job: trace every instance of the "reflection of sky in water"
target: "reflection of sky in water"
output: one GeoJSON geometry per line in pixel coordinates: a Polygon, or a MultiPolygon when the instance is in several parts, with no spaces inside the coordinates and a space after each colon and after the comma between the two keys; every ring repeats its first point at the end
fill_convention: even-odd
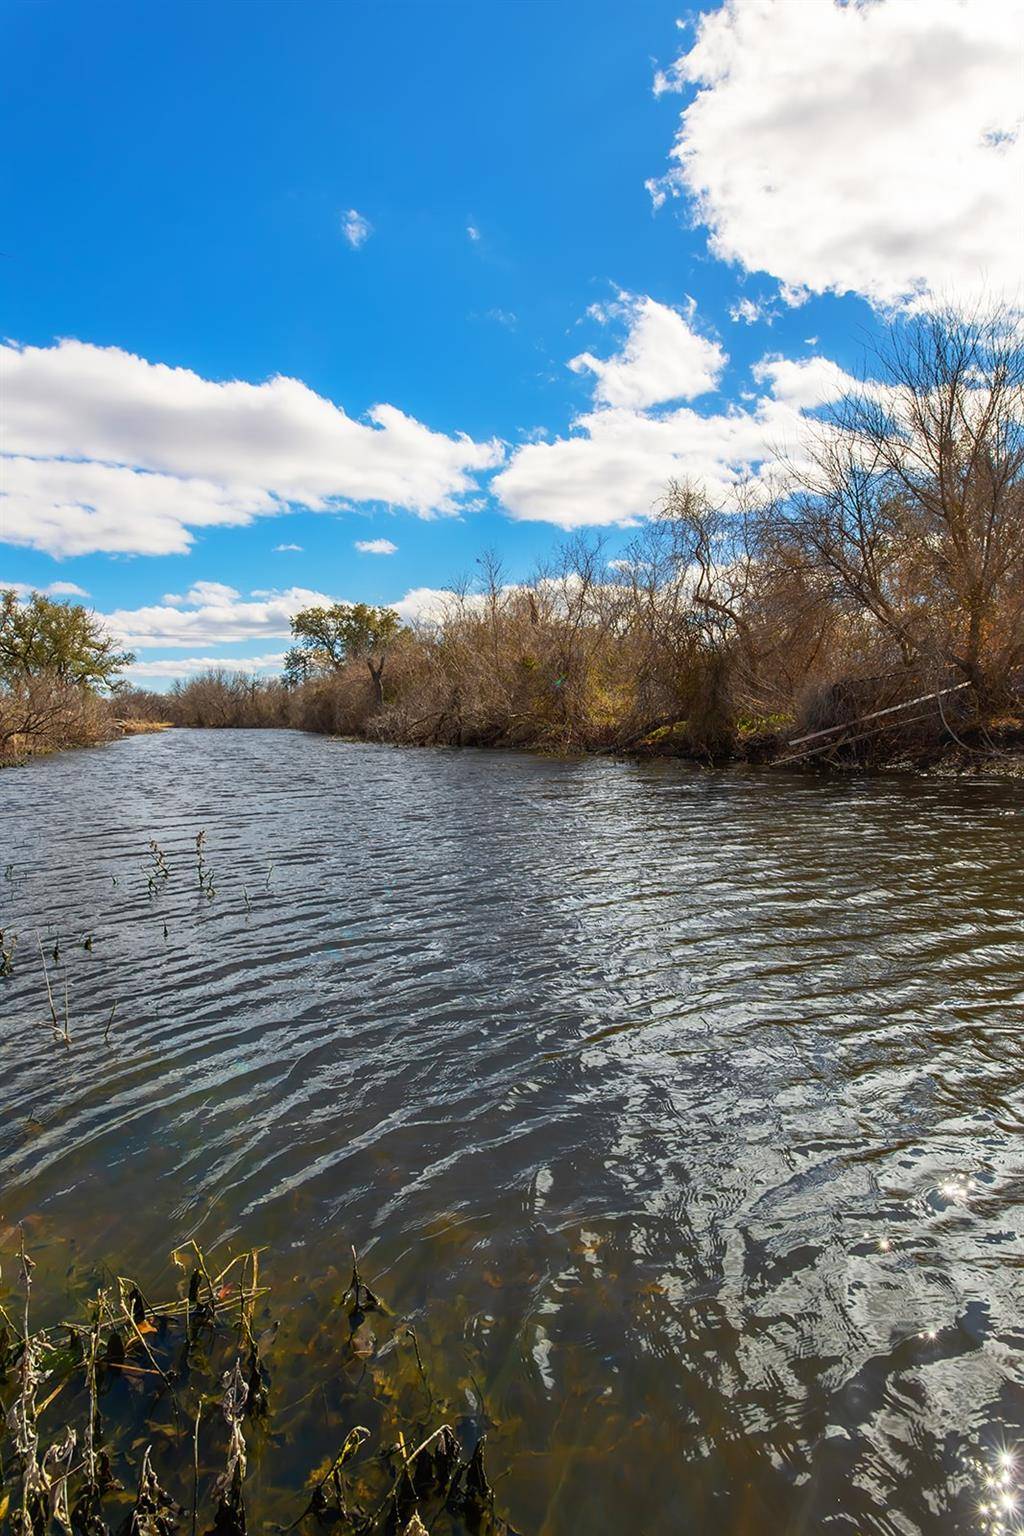
{"type": "Polygon", "coordinates": [[[15,1057],[4,1086],[0,1162],[9,1219],[35,1208],[79,1228],[85,1192],[92,1250],[145,1264],[194,1230],[208,1242],[232,1234],[307,1256],[356,1240],[406,1308],[450,1302],[503,1422],[528,1525],[569,1532],[584,1508],[669,1533],[694,1520],[730,1532],[771,1516],[782,1530],[977,1530],[979,1467],[1022,1436],[1020,1162],[1024,808],[1018,787],[889,781],[846,783],[473,753],[398,752],[275,734],[179,734],[46,763],[4,779],[13,804],[15,878],[2,887],[5,924],[62,936],[80,1045],[61,1079],[37,1021],[39,979],[25,963],[3,993],[15,1057]],[[192,840],[202,826],[218,897],[197,901],[192,840]],[[156,899],[145,890],[149,838],[166,848],[172,876],[156,899]],[[115,1050],[95,1041],[116,997],[115,1050]]]}

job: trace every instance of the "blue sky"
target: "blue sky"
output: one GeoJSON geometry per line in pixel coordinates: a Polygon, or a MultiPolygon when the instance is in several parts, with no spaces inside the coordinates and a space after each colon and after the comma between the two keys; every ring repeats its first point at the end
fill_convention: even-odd
{"type": "Polygon", "coordinates": [[[141,679],[162,683],[191,660],[274,657],[305,593],[389,603],[449,583],[491,547],[516,580],[575,528],[599,529],[615,557],[668,471],[697,474],[723,495],[740,474],[757,474],[802,412],[828,398],[888,313],[963,293],[1003,291],[1020,211],[1019,7],[1010,0],[884,0],[864,11],[823,0],[758,0],[695,12],[680,26],[675,3],[579,0],[436,3],[87,4],[39,0],[0,8],[5,57],[3,206],[0,515],[0,582],[78,587],[139,650],[141,679]],[[354,545],[383,539],[394,553],[361,553],[354,545]],[[379,403],[402,415],[368,420],[379,403]],[[928,167],[945,146],[942,179],[928,167]],[[305,387],[269,388],[278,375],[305,387]]]}

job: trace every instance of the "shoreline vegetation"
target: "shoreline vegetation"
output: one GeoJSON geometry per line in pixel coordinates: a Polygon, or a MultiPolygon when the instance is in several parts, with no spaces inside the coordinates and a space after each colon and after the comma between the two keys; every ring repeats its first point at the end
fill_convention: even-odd
{"type": "Polygon", "coordinates": [[[430,620],[406,625],[394,610],[359,604],[312,608],[295,616],[283,677],[265,680],[225,669],[206,672],[160,695],[116,681],[129,660],[84,609],[6,594],[0,624],[0,760],[164,726],[288,727],[396,744],[522,748],[550,752],[681,756],[708,763],[743,761],[846,771],[886,767],[1021,772],[1024,761],[1024,351],[1012,315],[962,317],[947,311],[896,324],[861,382],[846,380],[840,400],[820,408],[810,436],[770,480],[739,486],[725,503],[697,484],[671,483],[624,553],[612,560],[601,537],[574,535],[529,581],[510,583],[494,555],[479,559],[477,579],[457,586],[430,620]]]}

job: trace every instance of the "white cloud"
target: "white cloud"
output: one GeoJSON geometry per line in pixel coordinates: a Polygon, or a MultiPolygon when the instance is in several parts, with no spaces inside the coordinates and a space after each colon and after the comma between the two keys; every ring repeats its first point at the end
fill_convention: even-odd
{"type": "Polygon", "coordinates": [[[135,609],[119,609],[103,615],[107,627],[121,643],[132,649],[210,646],[256,640],[289,638],[291,618],[304,608],[335,601],[327,594],[294,586],[283,591],[257,592],[243,598],[237,590],[224,583],[198,581],[185,595],[167,594],[160,603],[135,609]]]}
{"type": "Polygon", "coordinates": [[[790,308],[799,308],[808,302],[811,297],[811,289],[802,284],[791,284],[787,282],[783,282],[780,287],[780,298],[785,305],[790,308]]]}
{"type": "Polygon", "coordinates": [[[715,255],[778,278],[788,304],[800,303],[811,292],[857,292],[882,307],[938,301],[1021,300],[1020,238],[1024,212],[1024,150],[1020,62],[1024,9],[1019,0],[879,0],[870,4],[817,0],[730,0],[699,18],[694,44],[655,81],[656,90],[697,88],[682,114],[670,173],[650,186],[656,206],[670,193],[692,197],[697,218],[708,226],[715,255]]]}
{"type": "Polygon", "coordinates": [[[278,376],[260,384],[212,381],[186,369],[155,364],[120,350],[66,340],[52,347],[0,346],[6,390],[3,490],[0,494],[0,540],[41,549],[58,556],[95,552],[153,554],[186,553],[195,529],[244,524],[298,505],[317,511],[337,510],[348,502],[381,501],[427,517],[459,511],[465,493],[477,490],[476,474],[501,461],[501,446],[435,432],[389,404],[374,405],[363,423],[295,379],[278,376]]]}
{"type": "Polygon", "coordinates": [[[354,546],[360,553],[375,555],[390,555],[397,552],[398,546],[384,537],[372,540],[356,541],[354,546]]]}
{"type": "Polygon", "coordinates": [[[350,208],[341,215],[341,226],[344,237],[350,246],[354,249],[358,249],[363,245],[373,232],[373,227],[367,219],[354,208],[350,208]]]}
{"type": "Polygon", "coordinates": [[[298,552],[303,552],[303,546],[296,543],[282,543],[274,546],[273,553],[298,552]]]}
{"type": "MultiPolygon", "coordinates": [[[[137,662],[131,675],[157,677],[179,677],[206,665],[234,668],[257,663],[199,654],[198,649],[263,640],[289,639],[291,618],[304,608],[340,601],[336,596],[295,586],[281,591],[254,591],[245,596],[228,584],[204,580],[195,582],[185,594],[166,594],[159,603],[135,609],[121,609],[101,615],[106,626],[118,641],[134,651],[195,648],[197,653],[187,662],[169,658],[145,658],[137,662]]],[[[390,605],[408,622],[436,620],[455,595],[450,589],[414,588],[390,605]]],[[[257,659],[275,666],[280,658],[275,654],[257,659]]]]}
{"type": "Polygon", "coordinates": [[[859,387],[859,382],[829,359],[819,356],[794,361],[778,355],[769,355],[754,365],[751,371],[756,382],[769,385],[771,394],[775,399],[799,410],[811,410],[839,399],[859,387]]]}
{"type": "Polygon", "coordinates": [[[405,623],[429,623],[441,621],[455,597],[453,590],[422,587],[409,590],[404,597],[389,605],[396,610],[405,623]]]}
{"type": "Polygon", "coordinates": [[[21,582],[0,580],[0,592],[13,590],[19,598],[30,597],[34,592],[49,598],[68,597],[86,598],[91,594],[75,583],[57,580],[45,585],[37,585],[21,582]]]}
{"type": "MultiPolygon", "coordinates": [[[[421,587],[411,589],[401,598],[389,604],[407,624],[433,625],[440,623],[450,612],[484,611],[490,600],[485,592],[457,592],[453,589],[421,587]]],[[[522,590],[517,584],[504,584],[500,589],[500,593],[507,594],[522,590]]]]}
{"type": "Polygon", "coordinates": [[[806,423],[802,413],[839,398],[850,385],[849,377],[828,360],[816,356],[796,362],[776,357],[763,359],[753,370],[755,380],[766,389],[746,409],[729,404],[707,414],[686,406],[660,413],[607,408],[583,415],[574,423],[576,435],[546,443],[522,445],[492,484],[510,514],[519,520],[551,522],[563,528],[636,524],[652,512],[672,478],[703,482],[712,496],[727,499],[740,481],[779,474],[779,456],[798,458],[806,423]]]}
{"type": "Polygon", "coordinates": [[[761,300],[754,301],[748,297],[742,297],[730,307],[729,312],[730,319],[735,323],[753,324],[758,323],[764,323],[770,326],[778,314],[767,301],[761,300]]]}
{"type": "Polygon", "coordinates": [[[235,587],[223,583],[200,579],[195,581],[185,594],[165,594],[162,600],[164,604],[174,607],[199,607],[205,604],[229,603],[241,596],[235,587]]]}
{"type": "Polygon", "coordinates": [[[481,231],[475,226],[471,224],[467,225],[466,232],[470,240],[474,242],[479,242],[481,238],[481,231]]]}
{"type": "Polygon", "coordinates": [[[254,675],[272,675],[281,671],[284,664],[284,651],[255,657],[219,657],[198,656],[179,659],[167,658],[136,662],[124,669],[123,675],[133,682],[142,683],[150,680],[187,678],[204,671],[220,668],[233,672],[242,672],[254,675]]]}
{"type": "Polygon", "coordinates": [[[607,406],[640,409],[663,402],[694,398],[715,387],[727,360],[721,347],[698,333],[691,324],[696,306],[689,300],[685,314],[648,297],[621,293],[616,304],[590,307],[589,315],[603,322],[613,318],[625,319],[629,331],[621,350],[605,361],[586,351],[571,359],[568,366],[576,373],[590,372],[595,376],[594,400],[607,406]]]}

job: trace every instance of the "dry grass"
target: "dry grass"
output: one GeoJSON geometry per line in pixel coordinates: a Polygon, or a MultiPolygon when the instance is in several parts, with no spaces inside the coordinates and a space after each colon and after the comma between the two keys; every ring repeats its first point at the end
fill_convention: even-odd
{"type": "Polygon", "coordinates": [[[175,722],[166,720],[116,719],[112,722],[121,736],[133,736],[143,734],[160,732],[174,728],[175,722]]]}

